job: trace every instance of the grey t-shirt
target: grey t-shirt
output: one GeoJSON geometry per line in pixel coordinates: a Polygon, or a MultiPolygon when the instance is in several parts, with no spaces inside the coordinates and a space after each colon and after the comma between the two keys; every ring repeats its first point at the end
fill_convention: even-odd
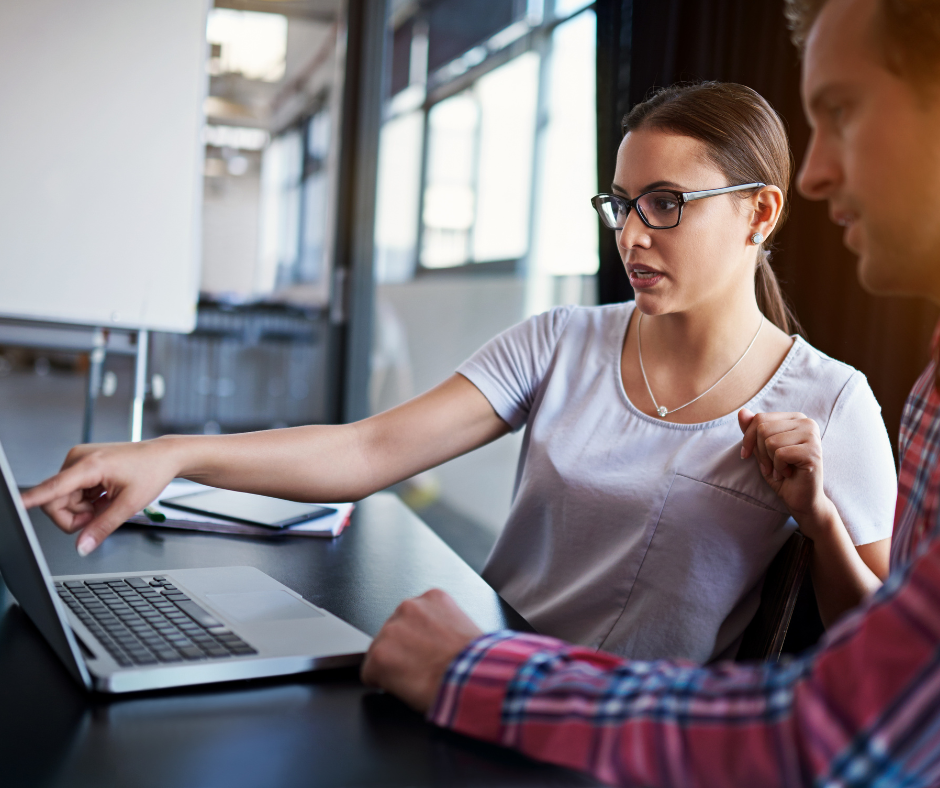
{"type": "MultiPolygon", "coordinates": [[[[700,662],[735,656],[743,631],[757,608],[762,580],[769,563],[796,526],[783,504],[762,478],[754,460],[739,458],[742,438],[735,413],[701,424],[673,424],[642,414],[628,399],[621,381],[621,351],[634,302],[601,307],[558,307],[499,334],[459,368],[514,430],[526,426],[510,516],[484,568],[484,578],[540,632],[635,659],[687,658],[700,662]]],[[[800,411],[818,422],[822,437],[825,488],[857,546],[891,535],[897,480],[890,444],[878,405],[863,374],[817,351],[798,336],[778,371],[746,407],[756,412],[800,411]]]]}

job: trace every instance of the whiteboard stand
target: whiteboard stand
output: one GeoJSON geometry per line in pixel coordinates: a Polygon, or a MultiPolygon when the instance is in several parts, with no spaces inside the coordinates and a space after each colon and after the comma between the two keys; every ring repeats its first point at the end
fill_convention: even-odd
{"type": "MultiPolygon", "coordinates": [[[[130,421],[131,441],[142,440],[143,407],[148,388],[147,371],[149,339],[149,330],[107,329],[82,326],[13,320],[0,317],[0,346],[22,347],[70,352],[88,353],[90,361],[81,442],[88,443],[92,439],[95,403],[101,392],[104,363],[108,355],[135,355],[134,395],[130,421]]],[[[154,382],[154,396],[158,399],[161,395],[154,382]]]]}
{"type": "Polygon", "coordinates": [[[135,368],[134,396],[132,404],[131,423],[130,433],[132,442],[139,442],[142,438],[143,406],[146,394],[149,333],[148,329],[141,329],[137,333],[135,368]]]}
{"type": "MultiPolygon", "coordinates": [[[[107,335],[103,329],[97,328],[93,331],[88,378],[88,383],[82,432],[82,443],[91,443],[95,404],[101,389],[103,367],[107,352],[107,335]]],[[[134,392],[131,411],[130,428],[130,438],[132,442],[139,442],[142,438],[143,407],[146,396],[149,330],[143,329],[136,332],[134,392]]]]}
{"type": "Polygon", "coordinates": [[[90,443],[92,436],[95,403],[101,390],[103,368],[107,350],[107,336],[102,328],[94,328],[92,336],[92,347],[89,353],[89,361],[88,380],[83,421],[81,443],[90,443]]]}

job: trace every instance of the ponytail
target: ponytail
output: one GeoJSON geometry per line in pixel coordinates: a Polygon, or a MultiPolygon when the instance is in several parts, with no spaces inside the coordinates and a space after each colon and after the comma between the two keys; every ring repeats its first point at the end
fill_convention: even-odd
{"type": "Polygon", "coordinates": [[[787,334],[803,334],[802,329],[797,318],[785,299],[777,277],[770,263],[770,252],[761,248],[758,252],[758,260],[755,275],[755,290],[758,307],[767,319],[787,334]]]}

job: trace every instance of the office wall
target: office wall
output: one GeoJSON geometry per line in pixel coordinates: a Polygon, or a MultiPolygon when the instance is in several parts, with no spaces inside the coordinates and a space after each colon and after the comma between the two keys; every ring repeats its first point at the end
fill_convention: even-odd
{"type": "MultiPolygon", "coordinates": [[[[380,285],[377,290],[376,341],[374,355],[380,366],[374,370],[373,412],[384,410],[432,387],[453,374],[455,367],[493,336],[524,318],[525,279],[512,276],[450,275],[424,277],[404,284],[380,285]]],[[[497,534],[501,530],[509,510],[522,432],[502,438],[490,445],[447,463],[434,471],[443,502],[497,534]]]]}
{"type": "Polygon", "coordinates": [[[207,179],[203,204],[203,256],[201,290],[216,295],[229,293],[248,295],[254,291],[258,252],[258,238],[260,203],[260,177],[256,170],[251,174],[207,179]]]}

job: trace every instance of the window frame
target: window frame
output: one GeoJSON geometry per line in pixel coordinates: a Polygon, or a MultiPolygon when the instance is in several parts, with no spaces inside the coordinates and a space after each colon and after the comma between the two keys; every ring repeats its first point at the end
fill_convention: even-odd
{"type": "MultiPolygon", "coordinates": [[[[425,228],[423,217],[425,194],[427,186],[429,143],[429,114],[434,106],[472,87],[479,79],[525,53],[535,51],[544,59],[551,51],[553,34],[556,28],[587,12],[597,13],[596,2],[592,2],[566,15],[543,18],[534,24],[528,22],[528,29],[506,45],[488,52],[485,58],[462,73],[447,78],[444,73],[453,70],[451,62],[426,76],[423,100],[416,106],[414,101],[403,101],[396,107],[396,100],[415,86],[411,84],[389,99],[384,121],[420,109],[423,114],[421,165],[415,253],[414,278],[459,275],[524,275],[532,245],[531,230],[525,254],[518,258],[490,261],[468,262],[452,266],[430,267],[420,262],[425,228]]],[[[536,136],[539,132],[539,119],[542,114],[542,97],[545,92],[545,70],[540,68],[538,86],[539,101],[536,113],[536,136]]],[[[418,23],[419,17],[410,17],[401,24],[412,24],[413,35],[427,34],[427,28],[418,23]]],[[[533,172],[530,187],[530,202],[534,197],[536,176],[533,172]]]]}

